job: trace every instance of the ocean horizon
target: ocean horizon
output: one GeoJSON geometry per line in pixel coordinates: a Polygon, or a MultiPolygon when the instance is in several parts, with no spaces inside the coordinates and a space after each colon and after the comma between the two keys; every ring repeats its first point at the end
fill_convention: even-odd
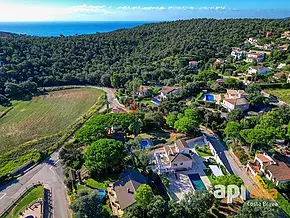
{"type": "Polygon", "coordinates": [[[154,22],[142,21],[85,21],[87,22],[81,21],[75,21],[77,22],[70,21],[64,22],[59,21],[55,22],[0,22],[0,31],[13,33],[20,34],[25,34],[33,36],[43,36],[47,37],[64,35],[65,36],[72,36],[78,34],[78,35],[89,34],[101,33],[108,32],[120,29],[136,27],[145,24],[152,23],[154,22]]]}

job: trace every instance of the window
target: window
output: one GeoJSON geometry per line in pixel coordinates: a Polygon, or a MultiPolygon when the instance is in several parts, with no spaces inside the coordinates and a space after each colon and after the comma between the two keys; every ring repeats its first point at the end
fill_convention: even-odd
{"type": "Polygon", "coordinates": [[[183,163],[180,163],[180,165],[183,165],[183,163]]]}

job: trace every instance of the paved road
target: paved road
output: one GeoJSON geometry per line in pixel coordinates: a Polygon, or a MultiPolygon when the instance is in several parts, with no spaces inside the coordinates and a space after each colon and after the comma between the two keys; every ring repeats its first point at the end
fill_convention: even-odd
{"type": "MultiPolygon", "coordinates": [[[[51,156],[19,178],[0,188],[0,213],[4,211],[15,199],[29,187],[34,183],[41,182],[50,186],[52,190],[53,210],[54,208],[53,215],[56,218],[66,218],[70,217],[68,208],[68,204],[66,194],[66,188],[63,182],[64,181],[64,177],[60,159],[59,158],[59,150],[54,152],[51,156]]],[[[98,87],[93,88],[99,88],[106,92],[110,108],[120,107],[123,108],[123,106],[117,101],[115,97],[115,93],[113,89],[98,87]]]]}
{"type": "Polygon", "coordinates": [[[236,161],[232,156],[231,154],[224,145],[222,141],[217,137],[210,132],[205,130],[201,130],[207,137],[207,138],[211,143],[217,152],[221,160],[230,174],[234,174],[238,176],[242,179],[244,183],[247,187],[248,191],[251,192],[255,191],[256,193],[261,191],[260,190],[256,184],[242,169],[236,161]]]}
{"type": "Polygon", "coordinates": [[[67,209],[68,207],[66,196],[66,188],[63,182],[64,177],[63,174],[61,164],[59,160],[59,151],[57,151],[51,155],[51,157],[45,160],[34,168],[22,176],[6,185],[0,188],[0,212],[4,211],[12,202],[14,200],[30,186],[40,181],[41,182],[49,185],[52,189],[52,193],[54,209],[54,217],[58,218],[67,218],[69,213],[67,209]]]}

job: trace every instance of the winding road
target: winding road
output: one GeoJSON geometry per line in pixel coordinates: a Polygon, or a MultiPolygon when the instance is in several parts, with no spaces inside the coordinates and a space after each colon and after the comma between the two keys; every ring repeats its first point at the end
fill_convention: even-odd
{"type": "MultiPolygon", "coordinates": [[[[53,211],[53,217],[58,218],[66,218],[71,217],[68,207],[68,201],[66,193],[66,187],[64,184],[64,176],[61,164],[59,157],[59,149],[52,154],[52,155],[20,177],[12,181],[4,186],[0,187],[0,214],[22,194],[26,189],[34,184],[40,182],[49,185],[52,189],[53,211]]],[[[123,106],[119,103],[115,97],[115,92],[113,89],[98,87],[90,86],[93,88],[97,88],[102,90],[106,92],[108,101],[111,109],[116,107],[123,108],[123,106]]],[[[102,111],[107,108],[103,107],[100,111],[102,111]]]]}

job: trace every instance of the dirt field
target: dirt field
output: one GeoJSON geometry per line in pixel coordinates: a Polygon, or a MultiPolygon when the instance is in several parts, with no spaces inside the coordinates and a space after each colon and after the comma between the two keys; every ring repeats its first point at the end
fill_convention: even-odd
{"type": "Polygon", "coordinates": [[[30,101],[23,101],[13,102],[13,109],[6,114],[3,118],[0,118],[0,154],[6,152],[19,145],[26,142],[37,138],[54,134],[64,129],[75,121],[79,117],[89,110],[90,107],[94,105],[102,93],[100,90],[89,88],[80,88],[78,89],[73,89],[51,92],[47,95],[35,97],[30,101]]]}

